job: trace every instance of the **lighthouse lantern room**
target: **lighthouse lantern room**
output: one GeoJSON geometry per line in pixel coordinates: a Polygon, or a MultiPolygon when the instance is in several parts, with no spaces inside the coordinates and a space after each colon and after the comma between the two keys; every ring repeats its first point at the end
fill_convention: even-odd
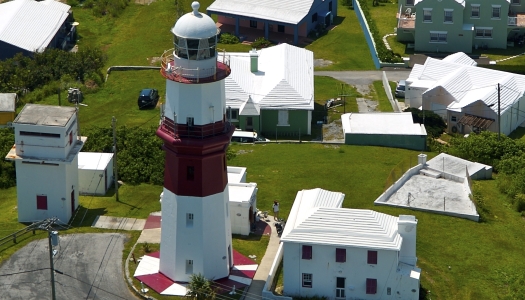
{"type": "Polygon", "coordinates": [[[160,259],[160,272],[174,281],[188,282],[191,275],[200,273],[209,279],[219,279],[227,276],[233,263],[232,256],[231,229],[228,202],[226,153],[234,128],[226,119],[225,92],[224,79],[230,74],[229,59],[225,53],[218,53],[216,46],[219,31],[210,17],[199,12],[199,2],[192,2],[193,11],[180,17],[171,30],[174,37],[174,48],[162,54],[161,75],[166,78],[166,101],[163,115],[157,134],[164,142],[165,157],[164,188],[161,207],[162,213],[160,259]]]}

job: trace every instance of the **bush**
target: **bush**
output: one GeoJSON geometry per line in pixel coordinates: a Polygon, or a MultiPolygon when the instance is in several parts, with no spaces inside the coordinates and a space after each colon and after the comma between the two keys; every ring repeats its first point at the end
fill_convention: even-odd
{"type": "Polygon", "coordinates": [[[258,37],[252,44],[252,47],[260,49],[261,48],[265,48],[271,45],[271,42],[268,40],[262,37],[258,37]]]}
{"type": "MultiPolygon", "coordinates": [[[[0,162],[0,189],[5,189],[16,185],[16,179],[15,166],[14,162],[2,159],[0,162]]],[[[12,129],[8,128],[0,128],[0,152],[3,156],[8,153],[14,144],[14,133],[12,129]]]]}
{"type": "Polygon", "coordinates": [[[219,42],[223,44],[237,44],[240,42],[239,38],[232,34],[228,33],[223,33],[220,35],[220,39],[219,42]]]}
{"type": "Polygon", "coordinates": [[[519,194],[515,196],[514,201],[514,205],[517,212],[524,212],[525,210],[525,194],[519,194]]]}
{"type": "Polygon", "coordinates": [[[430,136],[434,138],[438,138],[443,133],[446,128],[446,124],[441,117],[432,111],[424,110],[423,111],[416,108],[408,108],[403,111],[406,112],[412,112],[413,122],[416,123],[424,124],[427,132],[430,136]]]}

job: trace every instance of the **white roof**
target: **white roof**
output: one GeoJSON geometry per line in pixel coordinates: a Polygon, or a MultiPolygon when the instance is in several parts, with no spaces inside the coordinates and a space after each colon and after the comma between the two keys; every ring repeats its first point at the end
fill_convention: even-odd
{"type": "Polygon", "coordinates": [[[241,183],[246,172],[246,168],[245,167],[241,167],[227,166],[227,172],[228,182],[231,183],[241,183]]]}
{"type": "Polygon", "coordinates": [[[15,93],[0,93],[0,112],[15,112],[16,108],[16,104],[17,94],[15,93]]]}
{"type": "Polygon", "coordinates": [[[297,24],[306,17],[311,8],[314,1],[312,0],[291,0],[287,1],[271,0],[260,0],[256,1],[250,0],[215,0],[207,9],[207,13],[218,13],[227,14],[235,16],[242,16],[291,24],[297,24]]]}
{"type": "MultiPolygon", "coordinates": [[[[438,93],[443,94],[447,93],[455,99],[448,107],[448,109],[459,111],[464,107],[478,100],[483,101],[487,106],[498,103],[497,83],[501,84],[500,85],[501,114],[510,108],[512,104],[519,100],[525,93],[525,76],[517,74],[501,71],[478,67],[469,63],[462,55],[457,53],[448,60],[439,60],[428,57],[423,66],[418,65],[412,71],[409,77],[411,82],[410,86],[428,86],[429,81],[434,83],[423,95],[437,89],[443,90],[438,93]],[[457,63],[458,59],[461,63],[457,63]]],[[[489,108],[496,112],[498,108],[496,104],[489,108]]]]}
{"type": "Polygon", "coordinates": [[[113,157],[113,153],[109,153],[87,152],[80,152],[78,156],[78,170],[105,170],[111,161],[113,157]]]}
{"type": "Polygon", "coordinates": [[[488,169],[492,169],[492,167],[488,165],[473,162],[466,160],[445,153],[441,153],[426,163],[429,168],[440,171],[444,168],[446,173],[453,174],[462,177],[466,177],[466,170],[468,170],[470,176],[482,170],[488,169]]]}
{"type": "Polygon", "coordinates": [[[214,21],[207,15],[198,11],[200,4],[195,1],[192,4],[192,11],[180,17],[171,30],[172,33],[179,37],[191,38],[200,39],[209,38],[217,35],[218,31],[214,21]]]}
{"type": "Polygon", "coordinates": [[[228,183],[229,197],[229,201],[232,202],[246,203],[250,203],[252,199],[252,195],[256,192],[257,183],[228,183]]]}
{"type": "Polygon", "coordinates": [[[47,0],[38,2],[33,0],[16,0],[0,4],[0,40],[26,50],[34,52],[34,51],[41,52],[47,47],[61,26],[69,15],[70,6],[53,0],[47,0]]]}
{"type": "Polygon", "coordinates": [[[378,134],[401,135],[425,135],[427,134],[424,126],[413,122],[412,114],[409,112],[405,112],[401,113],[348,113],[341,116],[344,134],[378,134]]]}
{"type": "Polygon", "coordinates": [[[477,66],[477,63],[467,55],[465,53],[461,52],[456,52],[458,53],[451,54],[444,58],[443,59],[442,61],[455,63],[462,64],[466,65],[477,66]]]}
{"type": "Polygon", "coordinates": [[[313,52],[287,44],[281,44],[268,48],[258,50],[258,72],[252,73],[250,69],[250,53],[230,53],[230,64],[232,72],[225,80],[226,90],[226,105],[236,109],[241,109],[251,96],[254,105],[262,109],[284,110],[289,109],[314,110],[313,52]]]}
{"type": "Polygon", "coordinates": [[[371,249],[388,250],[401,250],[402,238],[397,230],[398,226],[398,217],[396,217],[370,210],[360,209],[332,208],[320,208],[314,208],[308,218],[296,226],[287,234],[282,236],[280,241],[307,244],[315,244],[339,246],[347,246],[371,249]]]}

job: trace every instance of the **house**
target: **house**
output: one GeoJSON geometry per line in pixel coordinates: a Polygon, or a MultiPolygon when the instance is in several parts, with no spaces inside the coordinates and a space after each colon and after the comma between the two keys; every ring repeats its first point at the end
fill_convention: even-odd
{"type": "Polygon", "coordinates": [[[6,126],[14,120],[16,112],[16,108],[17,94],[15,93],[0,93],[0,128],[6,126]]]}
{"type": "Polygon", "coordinates": [[[425,110],[431,110],[440,115],[446,120],[448,132],[465,134],[487,130],[508,135],[525,121],[525,116],[522,112],[525,107],[525,76],[506,72],[478,67],[470,61],[464,58],[465,54],[456,55],[440,60],[428,57],[423,65],[415,65],[406,81],[407,85],[406,99],[408,104],[413,107],[421,107],[425,110]]]}
{"type": "Polygon", "coordinates": [[[15,144],[6,156],[7,160],[15,161],[17,185],[17,192],[18,222],[35,222],[56,216],[63,223],[68,223],[79,203],[78,155],[87,138],[78,136],[78,125],[75,107],[69,107],[26,104],[13,122],[15,133],[15,144]]]}
{"type": "Polygon", "coordinates": [[[494,48],[505,49],[509,46],[518,46],[514,43],[523,43],[523,37],[525,33],[525,4],[517,0],[484,0],[480,1],[468,0],[464,1],[450,0],[401,0],[399,2],[397,33],[397,41],[413,43],[415,51],[436,53],[437,52],[458,52],[471,53],[472,49],[485,48],[494,48]]]}
{"type": "Polygon", "coordinates": [[[113,171],[113,153],[80,152],[78,158],[79,193],[82,195],[105,195],[114,182],[113,171]]]}
{"type": "Polygon", "coordinates": [[[77,23],[73,23],[71,7],[58,1],[52,0],[37,1],[33,0],[14,0],[9,2],[0,3],[0,59],[5,59],[13,57],[16,53],[21,53],[25,55],[30,55],[36,52],[42,52],[48,48],[57,48],[64,49],[69,41],[75,37],[77,23]]]}
{"type": "Polygon", "coordinates": [[[289,296],[311,297],[318,296],[332,299],[419,299],[419,286],[421,269],[417,268],[416,243],[417,220],[414,216],[404,215],[397,217],[365,209],[352,209],[340,208],[345,194],[318,189],[298,191],[287,223],[281,238],[283,253],[284,295],[289,296]]]}
{"type": "Polygon", "coordinates": [[[244,31],[250,30],[260,30],[260,35],[270,40],[270,34],[275,33],[293,35],[293,42],[296,46],[300,37],[305,37],[318,26],[323,26],[328,27],[333,23],[333,19],[337,14],[337,0],[315,0],[295,1],[287,3],[281,3],[276,1],[266,0],[257,1],[243,0],[232,1],[226,0],[215,0],[207,9],[207,14],[211,16],[212,14],[216,15],[219,24],[226,24],[235,26],[234,32],[236,36],[242,35],[244,31]]]}
{"type": "Polygon", "coordinates": [[[281,44],[273,47],[257,50],[253,50],[248,53],[229,53],[230,59],[231,75],[225,79],[227,118],[239,128],[248,131],[256,131],[266,136],[285,135],[311,135],[312,112],[314,108],[314,90],[313,53],[305,49],[286,44],[281,44]]]}
{"type": "Polygon", "coordinates": [[[417,150],[425,150],[427,133],[424,125],[413,122],[412,114],[409,112],[401,113],[349,113],[341,115],[341,118],[345,141],[345,144],[352,145],[363,145],[380,146],[401,148],[417,150]]]}
{"type": "Polygon", "coordinates": [[[255,221],[255,215],[257,212],[257,195],[258,189],[256,183],[246,183],[246,168],[242,167],[237,167],[227,166],[229,202],[228,203],[231,222],[231,230],[232,234],[249,235],[251,230],[251,226],[255,221]]]}

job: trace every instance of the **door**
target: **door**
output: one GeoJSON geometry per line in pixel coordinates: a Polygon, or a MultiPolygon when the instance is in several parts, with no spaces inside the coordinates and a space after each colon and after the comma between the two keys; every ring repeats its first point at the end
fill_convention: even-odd
{"type": "Polygon", "coordinates": [[[339,277],[337,277],[336,280],[336,298],[341,299],[341,298],[344,299],[346,298],[345,291],[345,278],[339,277]]]}
{"type": "Polygon", "coordinates": [[[72,190],[71,195],[71,215],[73,216],[75,209],[75,192],[76,191],[72,190]]]}
{"type": "Polygon", "coordinates": [[[228,248],[228,265],[230,268],[231,270],[231,267],[233,264],[231,253],[231,245],[229,245],[228,248]]]}
{"type": "Polygon", "coordinates": [[[252,131],[253,129],[253,117],[247,117],[246,120],[246,127],[245,125],[246,129],[244,130],[248,131],[252,131]]]}

